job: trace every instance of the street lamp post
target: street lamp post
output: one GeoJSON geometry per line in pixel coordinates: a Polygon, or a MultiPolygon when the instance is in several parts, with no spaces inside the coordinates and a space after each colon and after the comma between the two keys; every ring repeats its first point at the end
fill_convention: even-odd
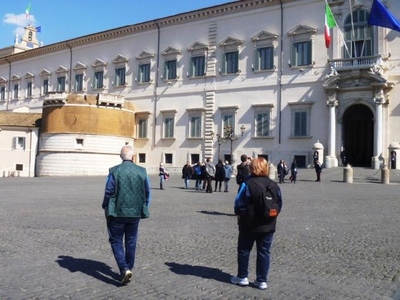
{"type": "MultiPolygon", "coordinates": [[[[240,137],[237,135],[235,135],[233,129],[232,125],[227,125],[225,126],[224,127],[224,136],[222,139],[224,142],[229,141],[230,141],[230,164],[232,163],[233,159],[233,141],[238,139],[240,137]]],[[[245,127],[243,124],[240,128],[241,132],[241,135],[242,137],[245,131],[245,127]]]]}
{"type": "Polygon", "coordinates": [[[217,139],[218,149],[218,159],[220,159],[220,145],[221,147],[222,138],[220,134],[218,133],[211,132],[211,136],[213,140],[214,135],[215,135],[217,139]]]}

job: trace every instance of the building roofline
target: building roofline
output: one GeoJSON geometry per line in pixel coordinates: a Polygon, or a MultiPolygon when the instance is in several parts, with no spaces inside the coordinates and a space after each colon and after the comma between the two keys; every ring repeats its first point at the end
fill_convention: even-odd
{"type": "MultiPolygon", "coordinates": [[[[67,50],[71,48],[87,45],[112,39],[126,36],[140,32],[155,30],[159,27],[167,27],[190,22],[212,18],[217,16],[233,14],[239,10],[243,11],[280,4],[280,0],[240,0],[205,8],[156,19],[103,31],[70,39],[18,53],[0,57],[0,65],[7,64],[10,62],[18,61],[60,51],[67,50]]],[[[283,3],[295,1],[293,0],[282,0],[283,3]]]]}

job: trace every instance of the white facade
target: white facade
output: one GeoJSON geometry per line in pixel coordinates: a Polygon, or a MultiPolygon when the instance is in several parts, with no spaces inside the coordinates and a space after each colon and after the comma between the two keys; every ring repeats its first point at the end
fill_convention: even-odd
{"type": "MultiPolygon", "coordinates": [[[[5,98],[0,103],[0,110],[11,110],[27,104],[33,112],[41,112],[47,80],[49,91],[57,91],[64,76],[66,92],[88,94],[106,93],[120,95],[135,105],[138,127],[134,143],[137,163],[146,167],[150,173],[157,173],[159,162],[164,162],[170,172],[179,172],[187,160],[194,162],[209,157],[237,162],[241,154],[253,156],[262,155],[275,165],[280,159],[290,162],[295,156],[302,167],[311,166],[314,143],[320,142],[324,148],[324,157],[319,159],[328,167],[338,166],[341,146],[346,146],[350,164],[379,168],[383,157],[388,157],[390,143],[399,141],[400,123],[399,99],[394,96],[399,94],[400,64],[400,41],[397,32],[381,27],[372,27],[373,39],[370,53],[352,54],[346,58],[343,36],[344,28],[351,11],[370,11],[372,0],[359,1],[350,8],[348,1],[329,1],[339,27],[332,30],[333,41],[330,49],[325,49],[324,32],[325,1],[316,0],[255,1],[245,0],[121,28],[35,49],[0,59],[0,86],[5,88],[5,98]],[[193,58],[204,56],[204,73],[195,75],[196,69],[192,65],[203,62],[193,58]],[[142,82],[147,72],[144,66],[150,63],[148,82],[142,82]],[[228,124],[233,127],[234,132],[225,132],[228,124]],[[32,82],[32,94],[28,93],[28,82],[32,82]],[[358,114],[366,118],[356,122],[358,114]],[[99,73],[103,82],[99,87],[99,73]],[[262,54],[264,59],[255,59],[262,54]],[[13,95],[17,89],[18,98],[13,95]]],[[[394,0],[387,0],[386,4],[393,14],[400,17],[400,8],[394,0]]],[[[121,140],[108,140],[110,148],[121,148],[121,140]]],[[[67,162],[73,160],[73,153],[62,158],[67,162]]]]}
{"type": "Polygon", "coordinates": [[[107,173],[108,169],[112,166],[120,163],[120,145],[126,144],[126,138],[122,138],[98,135],[76,134],[42,134],[39,143],[40,147],[37,159],[37,176],[92,176],[103,175],[107,173]]]}
{"type": "Polygon", "coordinates": [[[13,176],[18,177],[35,177],[35,171],[36,157],[38,144],[39,128],[32,125],[13,126],[0,124],[0,177],[9,177],[13,176]]]}

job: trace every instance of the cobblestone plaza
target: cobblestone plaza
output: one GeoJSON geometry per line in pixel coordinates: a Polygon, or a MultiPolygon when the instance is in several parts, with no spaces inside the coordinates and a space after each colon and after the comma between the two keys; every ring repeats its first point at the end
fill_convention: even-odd
{"type": "MultiPolygon", "coordinates": [[[[267,291],[262,291],[252,287],[237,287],[229,282],[230,276],[236,274],[236,245],[238,232],[232,206],[237,186],[233,179],[230,193],[206,193],[183,189],[183,182],[179,175],[172,175],[163,191],[158,189],[158,177],[151,176],[152,189],[151,218],[140,222],[138,250],[131,284],[120,286],[116,266],[107,237],[105,222],[101,205],[106,177],[72,177],[0,178],[0,223],[0,299],[217,299],[338,299],[383,300],[400,299],[400,201],[399,197],[400,185],[399,173],[391,172],[391,183],[386,185],[379,183],[380,170],[354,169],[354,184],[343,183],[343,169],[324,169],[321,183],[315,182],[315,171],[300,169],[297,184],[286,183],[281,185],[284,203],[272,249],[272,260],[267,291]]],[[[255,280],[255,258],[252,252],[249,281],[255,280]]]]}

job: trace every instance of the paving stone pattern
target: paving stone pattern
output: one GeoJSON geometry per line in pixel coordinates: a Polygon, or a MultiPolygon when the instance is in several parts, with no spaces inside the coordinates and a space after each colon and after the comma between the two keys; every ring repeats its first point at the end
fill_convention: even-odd
{"type": "MultiPolygon", "coordinates": [[[[211,194],[183,188],[183,181],[179,175],[172,175],[162,191],[158,189],[158,177],[151,176],[152,190],[151,217],[140,223],[136,265],[131,283],[121,287],[118,281],[117,268],[108,242],[105,222],[101,205],[106,177],[0,178],[0,299],[233,299],[340,299],[381,300],[400,299],[400,175],[391,170],[391,184],[380,184],[380,170],[354,169],[354,184],[343,183],[343,168],[323,170],[321,183],[315,182],[315,171],[300,169],[297,184],[286,183],[281,185],[284,198],[284,205],[272,248],[272,261],[267,290],[261,291],[252,286],[238,287],[229,283],[230,276],[236,274],[236,246],[238,231],[232,207],[237,186],[233,178],[230,193],[216,192],[211,194]]],[[[252,252],[249,281],[255,280],[255,256],[252,252]]]]}

